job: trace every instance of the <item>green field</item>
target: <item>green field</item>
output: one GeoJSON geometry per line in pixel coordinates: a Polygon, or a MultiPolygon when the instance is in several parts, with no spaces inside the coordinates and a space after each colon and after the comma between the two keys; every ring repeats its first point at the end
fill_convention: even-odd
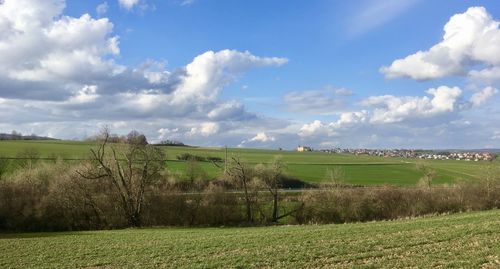
{"type": "Polygon", "coordinates": [[[240,268],[261,267],[278,268],[358,267],[365,268],[433,268],[437,267],[452,268],[500,268],[500,210],[489,211],[403,220],[350,224],[287,226],[240,228],[189,228],[137,229],[106,231],[50,233],[0,234],[0,268],[180,268],[184,267],[197,268],[240,268]]]}
{"type": "MultiPolygon", "coordinates": [[[[377,185],[382,184],[405,185],[415,185],[423,174],[415,169],[415,159],[406,159],[363,156],[358,156],[347,154],[332,154],[316,152],[304,152],[269,150],[253,149],[240,149],[230,148],[227,156],[238,156],[243,160],[251,164],[270,162],[277,155],[281,155],[287,165],[286,172],[289,176],[310,182],[322,182],[326,180],[327,171],[333,167],[340,167],[345,175],[345,183],[360,185],[377,185]]],[[[35,148],[40,152],[42,157],[60,156],[67,159],[76,158],[86,158],[91,147],[95,146],[95,143],[68,141],[0,141],[0,156],[9,157],[15,157],[18,152],[27,148],[35,148]]],[[[455,180],[460,179],[472,180],[481,176],[486,162],[475,162],[434,160],[426,162],[436,171],[435,184],[442,184],[451,183],[455,180]]],[[[187,152],[192,154],[206,157],[210,156],[224,158],[225,153],[223,148],[173,147],[163,147],[167,154],[168,161],[167,166],[170,171],[183,175],[187,163],[177,161],[176,156],[187,152]]],[[[209,176],[213,178],[221,174],[221,169],[208,162],[199,162],[201,166],[209,176]]]]}

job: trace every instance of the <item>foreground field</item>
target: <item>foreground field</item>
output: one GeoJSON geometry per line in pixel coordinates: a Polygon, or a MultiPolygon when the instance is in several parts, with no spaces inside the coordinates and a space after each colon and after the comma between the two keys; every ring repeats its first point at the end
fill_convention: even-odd
{"type": "MultiPolygon", "coordinates": [[[[331,154],[316,152],[304,152],[269,150],[253,149],[238,149],[230,148],[227,156],[238,156],[247,163],[254,164],[271,161],[275,155],[281,155],[287,165],[286,172],[289,176],[309,182],[322,182],[328,180],[327,170],[337,166],[345,173],[345,183],[360,185],[374,185],[387,184],[408,186],[416,184],[423,174],[415,168],[416,159],[406,159],[363,156],[358,156],[347,154],[331,154]]],[[[62,141],[0,141],[0,156],[15,157],[22,149],[33,148],[39,151],[42,157],[60,156],[66,159],[83,159],[88,156],[89,150],[96,144],[88,142],[62,141]]],[[[437,172],[434,184],[444,184],[451,183],[458,179],[471,180],[482,176],[486,162],[475,162],[434,160],[427,163],[437,172]]],[[[176,160],[177,156],[186,153],[207,157],[215,157],[224,158],[226,152],[221,148],[169,147],[162,147],[166,152],[168,160],[167,167],[170,171],[183,175],[186,170],[186,162],[176,160]]],[[[200,162],[199,164],[209,177],[213,178],[221,174],[222,170],[209,162],[200,162]]]]}
{"type": "Polygon", "coordinates": [[[399,268],[403,267],[424,268],[446,267],[459,268],[500,268],[500,210],[489,211],[405,220],[338,225],[317,225],[247,228],[145,229],[87,232],[20,234],[0,234],[0,268],[171,268],[188,267],[193,268],[236,267],[240,268],[257,267],[288,268],[319,267],[368,267],[399,268]]]}

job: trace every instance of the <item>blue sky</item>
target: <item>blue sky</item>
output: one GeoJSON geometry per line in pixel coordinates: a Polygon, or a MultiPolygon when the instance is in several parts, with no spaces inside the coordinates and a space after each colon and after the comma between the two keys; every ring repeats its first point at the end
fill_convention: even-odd
{"type": "Polygon", "coordinates": [[[148,0],[64,1],[6,0],[0,7],[0,45],[0,64],[4,70],[13,70],[0,77],[0,109],[7,112],[0,114],[0,132],[18,131],[65,138],[82,138],[94,134],[105,124],[118,134],[135,129],[144,132],[151,141],[173,139],[204,146],[279,147],[291,148],[303,143],[318,148],[341,147],[404,148],[471,148],[500,147],[500,124],[498,89],[500,77],[500,44],[500,6],[494,1],[453,1],[397,0],[333,1],[296,1],[172,0],[160,1],[148,0]],[[24,10],[14,15],[12,10],[24,10]]]}

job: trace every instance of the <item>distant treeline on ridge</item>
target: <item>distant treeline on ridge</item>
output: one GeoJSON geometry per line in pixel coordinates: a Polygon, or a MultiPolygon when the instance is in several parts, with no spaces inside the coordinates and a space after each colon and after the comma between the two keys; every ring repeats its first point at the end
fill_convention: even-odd
{"type": "Polygon", "coordinates": [[[38,136],[34,134],[28,135],[22,135],[22,133],[14,131],[13,130],[11,134],[4,133],[0,133],[0,140],[59,140],[54,138],[48,137],[38,136]]]}

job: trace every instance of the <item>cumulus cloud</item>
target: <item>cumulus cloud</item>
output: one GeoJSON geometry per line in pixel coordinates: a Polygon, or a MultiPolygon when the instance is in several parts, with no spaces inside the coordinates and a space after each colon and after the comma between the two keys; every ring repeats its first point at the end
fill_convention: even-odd
{"type": "Polygon", "coordinates": [[[198,135],[207,136],[213,135],[219,132],[220,126],[218,123],[214,122],[205,122],[198,125],[200,126],[192,127],[191,129],[188,133],[188,135],[194,136],[198,135]]]}
{"type": "Polygon", "coordinates": [[[452,16],[444,27],[444,33],[443,40],[430,48],[429,50],[419,51],[402,59],[397,59],[388,67],[384,66],[380,70],[389,79],[401,77],[408,77],[418,80],[424,80],[440,78],[452,75],[465,75],[474,63],[482,63],[488,65],[500,65],[500,35],[499,22],[493,19],[484,7],[471,7],[466,12],[452,16]]]}
{"type": "Polygon", "coordinates": [[[340,132],[348,128],[352,128],[358,125],[363,124],[368,121],[369,113],[365,110],[360,110],[362,111],[343,112],[338,115],[338,119],[329,123],[324,123],[319,120],[315,120],[310,123],[302,125],[298,133],[301,138],[307,138],[320,136],[324,136],[329,137],[338,136],[340,132]]]}
{"type": "Polygon", "coordinates": [[[264,132],[259,132],[254,136],[250,139],[241,141],[238,147],[254,146],[258,147],[260,146],[267,145],[272,142],[276,142],[276,137],[272,135],[268,134],[264,132]]]}
{"type": "Polygon", "coordinates": [[[447,147],[464,147],[464,145],[477,145],[474,147],[491,147],[490,144],[482,145],[481,141],[490,141],[495,136],[492,129],[499,120],[495,108],[488,107],[490,114],[479,121],[473,110],[484,105],[499,91],[495,88],[487,87],[470,95],[471,97],[463,96],[467,93],[456,87],[441,86],[436,88],[431,88],[425,91],[427,95],[421,96],[404,96],[384,95],[372,96],[364,99],[358,104],[362,109],[355,111],[338,112],[334,120],[328,121],[318,119],[301,125],[295,129],[297,135],[303,143],[318,147],[340,146],[345,147],[404,147],[408,148],[421,147],[442,147],[448,145],[447,147]],[[451,142],[448,137],[455,137],[451,142]]]}
{"type": "Polygon", "coordinates": [[[3,96],[19,98],[52,99],[66,98],[78,91],[85,85],[95,84],[94,81],[103,80],[112,75],[120,72],[123,68],[107,58],[120,54],[118,37],[112,35],[113,25],[107,18],[95,19],[86,13],[78,18],[61,15],[64,7],[64,1],[52,0],[45,1],[25,0],[5,0],[0,6],[0,59],[0,69],[7,71],[0,74],[0,90],[3,96]]]}
{"type": "MultiPolygon", "coordinates": [[[[113,32],[113,24],[106,18],[94,19],[88,13],[78,17],[63,15],[65,0],[3,0],[0,5],[0,68],[6,71],[0,74],[0,127],[18,126],[44,133],[44,128],[64,138],[72,137],[73,132],[55,126],[67,124],[74,127],[76,121],[81,128],[94,128],[101,123],[111,125],[117,122],[125,122],[142,127],[152,135],[167,136],[167,130],[185,134],[190,133],[189,139],[201,136],[206,137],[220,132],[220,126],[232,124],[236,129],[261,120],[254,114],[247,112],[243,104],[235,100],[221,101],[219,97],[225,87],[251,69],[267,66],[279,66],[287,62],[286,58],[256,56],[247,51],[242,52],[234,50],[208,51],[197,56],[188,64],[173,70],[166,70],[164,63],[149,59],[142,64],[134,67],[117,64],[114,59],[120,57],[119,38],[113,32]]],[[[127,5],[134,6],[141,1],[131,1],[127,5]]],[[[85,132],[75,132],[81,136],[85,136],[85,132]]]]}
{"type": "Polygon", "coordinates": [[[430,89],[426,92],[433,97],[426,96],[422,97],[414,97],[410,96],[404,97],[398,97],[390,95],[376,96],[370,97],[362,101],[363,106],[368,106],[375,107],[370,118],[370,122],[375,123],[389,123],[398,122],[412,118],[423,118],[430,117],[442,114],[454,112],[458,107],[460,98],[462,94],[462,90],[457,87],[452,88],[445,86],[430,89]]]}
{"type": "Polygon", "coordinates": [[[368,115],[368,113],[365,109],[361,111],[347,112],[341,113],[337,122],[333,123],[332,126],[339,128],[355,124],[366,122],[368,115]]]}
{"type": "Polygon", "coordinates": [[[471,70],[469,73],[469,78],[473,81],[477,83],[481,83],[490,84],[500,81],[500,66],[493,66],[493,67],[480,70],[471,70]]]}
{"type": "Polygon", "coordinates": [[[322,136],[333,136],[337,133],[332,130],[332,124],[325,124],[323,123],[319,120],[314,120],[314,121],[308,124],[304,124],[300,129],[298,135],[301,137],[322,136]]]}
{"type": "Polygon", "coordinates": [[[473,94],[470,99],[470,101],[474,107],[475,106],[478,107],[484,104],[485,103],[492,97],[498,93],[498,90],[494,88],[490,87],[487,87],[482,90],[478,92],[473,94]]]}
{"type": "Polygon", "coordinates": [[[71,103],[85,103],[94,102],[99,96],[97,93],[97,86],[95,85],[85,85],[76,95],[69,98],[68,102],[71,103]]]}
{"type": "Polygon", "coordinates": [[[364,99],[360,104],[370,109],[357,111],[343,112],[338,114],[338,119],[329,123],[324,123],[318,120],[303,125],[297,134],[301,137],[322,136],[338,136],[339,132],[348,129],[352,129],[358,126],[369,124],[375,125],[396,123],[414,119],[429,118],[454,113],[460,109],[460,98],[463,92],[457,87],[450,88],[446,86],[442,86],[437,88],[432,88],[426,91],[431,97],[425,96],[421,97],[411,96],[405,96],[401,97],[390,95],[374,96],[364,99]]]}
{"type": "Polygon", "coordinates": [[[185,67],[186,73],[173,95],[172,102],[176,104],[186,103],[195,100],[201,103],[213,102],[219,94],[223,87],[232,82],[242,73],[252,68],[266,66],[278,66],[286,63],[288,59],[275,57],[260,57],[252,55],[249,51],[242,52],[231,50],[223,50],[218,52],[208,51],[198,56],[189,64],[185,67]]]}
{"type": "Polygon", "coordinates": [[[179,128],[171,128],[173,129],[165,128],[161,128],[156,132],[160,135],[158,135],[158,140],[162,141],[160,140],[171,139],[173,135],[174,136],[179,132],[179,128]]]}
{"type": "Polygon", "coordinates": [[[247,112],[244,105],[238,101],[232,100],[233,101],[222,102],[218,104],[215,108],[208,112],[207,116],[212,120],[242,120],[251,119],[257,117],[257,116],[249,112],[247,112]]]}
{"type": "Polygon", "coordinates": [[[250,141],[267,142],[271,141],[275,141],[275,137],[274,137],[263,132],[260,132],[250,139],[250,141]]]}

